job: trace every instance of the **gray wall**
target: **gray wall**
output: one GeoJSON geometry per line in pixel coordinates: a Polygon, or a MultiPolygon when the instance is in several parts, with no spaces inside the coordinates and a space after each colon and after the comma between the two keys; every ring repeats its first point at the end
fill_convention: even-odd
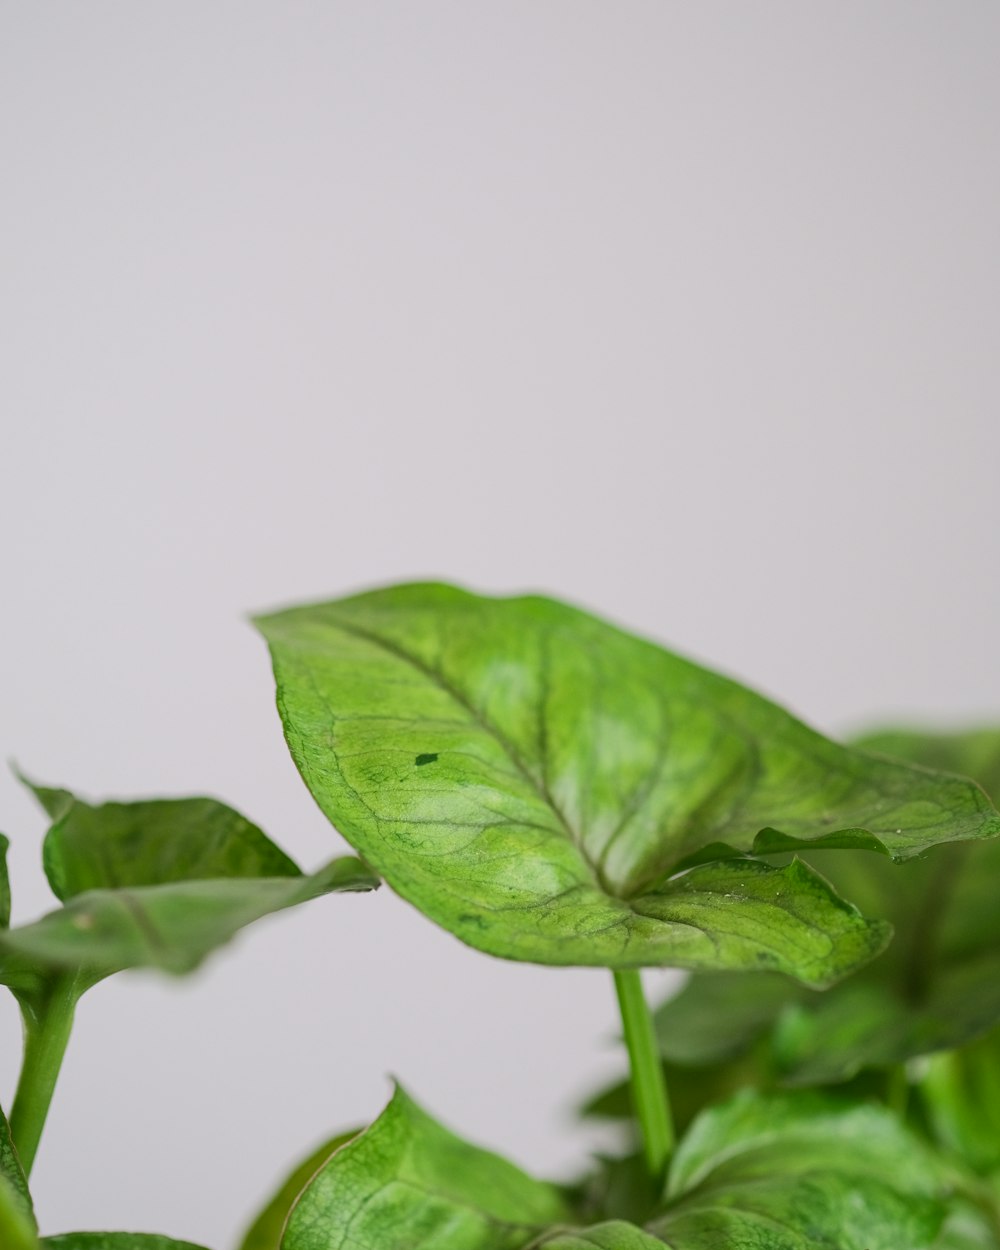
{"type": "MultiPolygon", "coordinates": [[[[281,742],[263,648],[242,619],[247,610],[403,578],[435,574],[489,589],[542,588],[579,601],[748,680],[834,732],[891,715],[961,722],[998,715],[998,399],[1000,8],[990,3],[595,3],[590,0],[487,3],[5,2],[0,7],[0,211],[4,581],[1,749],[39,776],[95,795],[211,791],[243,807],[309,866],[339,844],[298,781],[281,742]]],[[[471,953],[384,891],[375,898],[334,899],[261,925],[189,983],[123,977],[87,998],[35,1175],[43,1227],[141,1226],[223,1246],[286,1164],[327,1131],[372,1117],[385,1099],[390,1070],[449,1124],[535,1168],[567,1174],[583,1153],[564,1112],[581,1090],[616,1069],[612,991],[606,975],[512,966],[471,953]]],[[[37,860],[43,822],[9,776],[0,777],[0,825],[10,836],[18,918],[48,906],[37,860]]],[[[16,1013],[0,1007],[0,1097],[8,1104],[16,1070],[16,1013]]]]}

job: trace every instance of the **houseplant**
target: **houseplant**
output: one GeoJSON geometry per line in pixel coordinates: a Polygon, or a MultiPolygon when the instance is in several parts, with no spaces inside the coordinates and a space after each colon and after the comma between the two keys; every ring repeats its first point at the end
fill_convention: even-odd
{"type": "MultiPolygon", "coordinates": [[[[26,1065],[3,1150],[0,1227],[13,1250],[38,1246],[26,1183],[77,993],[120,967],[150,964],[183,973],[253,917],[334,889],[371,889],[379,879],[472,947],[511,960],[608,967],[618,990],[638,1138],[633,1155],[601,1162],[575,1186],[547,1185],[446,1131],[401,1088],[370,1129],[335,1138],[299,1167],[245,1237],[243,1250],[436,1247],[440,1250],[636,1250],[829,1246],[861,1250],[998,1245],[989,1117],[998,1113],[967,1094],[968,1074],[989,1085],[991,1028],[1000,1006],[987,991],[992,956],[989,906],[958,908],[943,947],[924,941],[922,920],[943,913],[963,844],[993,861],[1000,816],[975,782],[867,748],[837,746],[750,691],[577,610],[544,598],[485,599],[448,586],[415,584],[281,612],[257,620],[272,653],[285,736],[303,778],[326,815],[359,853],[308,879],[253,826],[226,807],[204,799],[92,808],[61,791],[33,787],[54,821],[46,840],[45,866],[63,909],[0,938],[0,978],[16,992],[26,1016],[26,1065]],[[692,971],[690,985],[654,1019],[642,993],[640,968],[667,965],[692,971]],[[882,1048],[884,1027],[870,1018],[888,980],[901,987],[895,1019],[902,1041],[882,1048]],[[918,934],[896,974],[889,915],[918,934]],[[685,1071],[674,1097],[685,1132],[678,1141],[667,1081],[685,1071]],[[696,1062],[678,1065],[671,1022],[696,1062]]],[[[72,1234],[44,1241],[61,1250],[157,1250],[182,1244],[130,1234],[72,1234]]],[[[627,1101],[618,1089],[590,1108],[618,1114],[627,1101]]],[[[895,740],[875,745],[913,756],[934,748],[895,740]]]]}

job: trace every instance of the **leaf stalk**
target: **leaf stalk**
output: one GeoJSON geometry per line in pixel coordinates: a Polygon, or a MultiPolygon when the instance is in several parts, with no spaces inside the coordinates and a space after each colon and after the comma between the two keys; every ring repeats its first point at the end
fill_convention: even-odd
{"type": "Polygon", "coordinates": [[[662,1186],[674,1144],[674,1133],[667,1087],[652,1019],[642,986],[640,973],[636,970],[617,970],[613,973],[630,1064],[632,1099],[640,1130],[647,1170],[655,1186],[662,1186]]]}
{"type": "Polygon", "coordinates": [[[53,979],[44,997],[20,997],[24,1034],[24,1051],[21,1071],[10,1117],[10,1130],[25,1176],[30,1175],[71,1033],[76,1006],[80,992],[77,974],[67,974],[53,979]]]}

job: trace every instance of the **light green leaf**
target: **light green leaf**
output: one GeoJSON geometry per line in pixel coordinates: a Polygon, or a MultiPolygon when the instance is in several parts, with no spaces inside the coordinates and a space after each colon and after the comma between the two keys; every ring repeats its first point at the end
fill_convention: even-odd
{"type": "Polygon", "coordinates": [[[407,1247],[432,1247],[436,1250],[521,1250],[543,1229],[563,1219],[566,1213],[558,1189],[533,1180],[500,1157],[465,1143],[436,1123],[398,1087],[388,1107],[372,1126],[337,1151],[306,1188],[289,1215],[281,1250],[403,1250],[407,1247]]]}
{"type": "Polygon", "coordinates": [[[290,1211],[306,1185],[339,1148],[357,1136],[358,1129],[338,1135],[323,1143],[293,1170],[272,1199],[256,1218],[240,1242],[240,1250],[279,1250],[281,1239],[290,1211]]]}
{"type": "Polygon", "coordinates": [[[6,836],[0,833],[0,929],[4,929],[9,926],[11,907],[11,896],[6,856],[9,846],[9,841],[6,836]]]}
{"type": "Polygon", "coordinates": [[[675,1250],[822,1250],[894,1250],[931,1244],[945,1215],[946,1173],[929,1151],[886,1111],[873,1105],[846,1105],[818,1095],[766,1098],[749,1091],[699,1117],[677,1151],[669,1176],[667,1212],[649,1227],[675,1250]]]}
{"type": "MultiPolygon", "coordinates": [[[[30,1230],[34,1231],[35,1223],[32,1202],[26,1178],[13,1143],[8,1122],[0,1108],[0,1234],[6,1229],[15,1230],[22,1223],[30,1230]]],[[[14,1240],[16,1231],[11,1231],[7,1234],[14,1240]]],[[[6,1247],[4,1240],[0,1236],[0,1246],[6,1247]]]]}
{"type": "Polygon", "coordinates": [[[159,1235],[122,1232],[80,1232],[64,1234],[43,1239],[42,1244],[43,1250],[204,1250],[204,1248],[193,1243],[159,1235]]]}
{"type": "Polygon", "coordinates": [[[39,1244],[33,1221],[25,1212],[21,1196],[5,1175],[0,1174],[0,1247],[4,1250],[39,1250],[39,1244]]]}
{"type": "Polygon", "coordinates": [[[805,887],[814,931],[805,943],[796,904],[807,875],[773,879],[772,909],[764,918],[754,897],[749,932],[738,932],[745,900],[706,891],[700,908],[676,909],[680,868],[776,845],[867,845],[907,859],[934,843],[1000,833],[1000,818],[977,787],[955,778],[938,776],[836,745],[748,690],[570,607],[543,598],[487,599],[442,585],[415,584],[277,613],[258,620],[272,653],[286,738],[303,776],[326,815],[398,892],[467,943],[496,955],[545,963],[629,967],[662,963],[692,968],[777,967],[818,983],[830,982],[875,952],[885,936],[849,914],[815,878],[805,887]]]}

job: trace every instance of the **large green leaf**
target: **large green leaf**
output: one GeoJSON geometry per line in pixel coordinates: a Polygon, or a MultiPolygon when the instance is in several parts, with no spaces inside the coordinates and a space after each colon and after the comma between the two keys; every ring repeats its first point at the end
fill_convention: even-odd
{"type": "Polygon", "coordinates": [[[832,981],[874,953],[885,937],[837,902],[821,880],[801,870],[734,867],[732,879],[696,871],[678,878],[681,868],[752,851],[801,845],[866,846],[905,859],[940,841],[988,837],[1000,832],[1000,818],[976,786],[836,746],[753,692],[568,606],[542,598],[487,599],[443,585],[410,585],[280,612],[257,620],[271,648],[286,738],[301,773],[326,815],[397,891],[466,942],[494,954],[544,963],[781,969],[818,984],[832,981]]]}
{"type": "Polygon", "coordinates": [[[240,1250],[279,1250],[282,1235],[290,1212],[299,1196],[313,1177],[338,1149],[357,1136],[358,1129],[337,1135],[325,1142],[294,1168],[274,1196],[261,1211],[246,1232],[240,1244],[240,1250]]]}
{"type": "Polygon", "coordinates": [[[262,831],[227,805],[208,798],[153,800],[92,806],[62,790],[31,786],[54,820],[44,842],[44,862],[53,889],[65,906],[28,925],[0,932],[0,980],[24,998],[43,997],[52,978],[68,971],[79,972],[81,988],[125,968],[154,967],[178,974],[189,972],[246,925],[262,917],[330,892],[373,889],[378,880],[358,859],[343,856],[308,877],[262,831]]]}
{"type": "Polygon", "coordinates": [[[897,1250],[931,1245],[943,1221],[948,1174],[928,1150],[887,1112],[871,1104],[849,1105],[817,1094],[764,1098],[749,1090],[699,1118],[680,1145],[672,1165],[668,1185],[668,1210],[649,1227],[674,1250],[841,1250],[897,1250]]]}
{"type": "Polygon", "coordinates": [[[388,1107],[373,1125],[337,1151],[306,1188],[289,1215],[281,1250],[406,1250],[424,1246],[440,1250],[520,1250],[544,1228],[561,1220],[566,1214],[558,1189],[534,1180],[500,1157],[465,1143],[432,1120],[398,1087],[388,1107]]]}

